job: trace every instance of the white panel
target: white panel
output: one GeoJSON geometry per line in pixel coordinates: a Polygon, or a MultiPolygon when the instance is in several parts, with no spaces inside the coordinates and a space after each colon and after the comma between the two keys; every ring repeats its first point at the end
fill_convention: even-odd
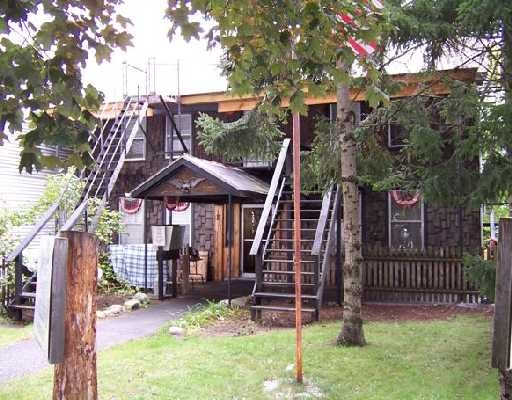
{"type": "MultiPolygon", "coordinates": [[[[46,186],[48,176],[57,173],[50,170],[34,171],[32,175],[24,171],[21,175],[18,168],[20,160],[20,153],[21,149],[13,139],[11,142],[7,141],[0,147],[0,207],[6,207],[13,210],[23,210],[33,206],[42,194],[46,186]]],[[[40,233],[28,247],[24,253],[26,257],[33,258],[37,258],[36,254],[39,248],[40,236],[55,234],[53,220],[44,227],[40,233]],[[33,257],[29,254],[34,253],[33,257]]],[[[21,239],[29,233],[33,226],[26,226],[16,227],[14,231],[15,236],[21,239]]],[[[43,154],[55,154],[55,151],[48,147],[42,147],[43,154]]]]}

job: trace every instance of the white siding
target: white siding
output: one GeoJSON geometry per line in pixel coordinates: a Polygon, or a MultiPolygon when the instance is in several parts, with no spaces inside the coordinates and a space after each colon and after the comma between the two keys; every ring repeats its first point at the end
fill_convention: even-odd
{"type": "MultiPolygon", "coordinates": [[[[29,174],[24,171],[20,175],[18,167],[20,159],[20,148],[14,140],[6,141],[0,147],[0,207],[8,207],[14,210],[21,210],[26,209],[33,205],[43,192],[46,185],[46,178],[55,172],[49,170],[45,170],[29,174]]],[[[16,231],[17,236],[21,238],[30,231],[31,226],[18,227],[16,231]]],[[[49,224],[42,230],[41,234],[54,234],[53,222],[49,224]]],[[[36,251],[39,246],[39,238],[37,237],[28,249],[36,251]]]]}

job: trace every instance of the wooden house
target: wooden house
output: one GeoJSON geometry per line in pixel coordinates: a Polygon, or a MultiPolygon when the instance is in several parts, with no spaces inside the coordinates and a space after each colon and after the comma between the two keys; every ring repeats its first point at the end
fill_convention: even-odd
{"type": "MultiPolygon", "coordinates": [[[[186,196],[168,196],[165,201],[133,199],[129,194],[142,183],[147,181],[187,153],[199,159],[212,160],[199,144],[196,120],[203,112],[227,122],[236,120],[256,106],[259,100],[258,96],[236,97],[221,92],[186,95],[176,98],[158,96],[130,97],[123,102],[107,104],[100,113],[104,123],[91,142],[98,169],[87,176],[88,185],[72,221],[66,225],[72,226],[83,211],[88,197],[99,197],[112,208],[123,212],[125,228],[117,240],[122,245],[152,243],[151,226],[172,223],[186,226],[186,240],[190,246],[208,255],[208,268],[205,279],[223,281],[229,274],[234,278],[256,279],[256,306],[264,310],[266,297],[287,300],[290,294],[282,287],[292,286],[291,254],[285,244],[292,241],[288,222],[292,219],[286,177],[285,159],[289,153],[287,139],[283,145],[279,160],[270,163],[257,160],[242,160],[236,167],[268,184],[270,188],[266,198],[257,198],[235,204],[233,214],[233,249],[229,252],[226,243],[228,210],[226,204],[191,203],[183,200],[186,196]],[[276,293],[270,290],[271,285],[280,288],[276,293]],[[228,272],[228,257],[232,268],[228,272]],[[273,253],[267,257],[262,252],[273,253]]],[[[360,187],[362,239],[365,246],[364,265],[365,298],[369,300],[411,302],[443,302],[478,301],[478,293],[464,277],[462,255],[466,251],[477,253],[481,245],[480,211],[458,207],[438,207],[424,202],[421,196],[408,196],[398,190],[390,192],[376,192],[360,187]]],[[[304,252],[308,252],[302,284],[312,286],[305,298],[315,306],[307,310],[318,313],[325,287],[341,287],[341,249],[340,191],[333,187],[327,194],[304,195],[303,204],[305,238],[304,252]]],[[[475,69],[440,71],[434,75],[410,74],[393,75],[392,79],[405,83],[395,98],[414,96],[428,85],[433,93],[442,97],[450,91],[441,79],[447,74],[455,79],[474,82],[478,77],[475,69]]],[[[320,98],[306,98],[309,114],[301,118],[301,148],[307,149],[311,147],[316,116],[334,117],[336,99],[334,94],[320,98]]],[[[356,103],[356,120],[367,110],[364,91],[354,91],[352,95],[356,103]]],[[[389,146],[401,146],[391,126],[388,132],[389,146]]],[[[291,123],[282,126],[287,138],[291,138],[291,123]]]]}

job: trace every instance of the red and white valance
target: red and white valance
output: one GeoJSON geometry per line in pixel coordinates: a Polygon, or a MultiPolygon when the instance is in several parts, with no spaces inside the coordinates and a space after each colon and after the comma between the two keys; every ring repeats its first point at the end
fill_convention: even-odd
{"type": "Polygon", "coordinates": [[[134,214],[138,213],[141,207],[142,203],[142,199],[130,198],[121,198],[120,201],[120,210],[126,214],[134,214]]]}
{"type": "Polygon", "coordinates": [[[421,200],[421,196],[420,192],[412,192],[400,190],[391,190],[391,197],[393,201],[398,207],[405,208],[411,208],[416,206],[421,200]]]}
{"type": "Polygon", "coordinates": [[[166,208],[170,211],[177,212],[182,212],[187,210],[190,204],[189,202],[180,202],[179,199],[172,197],[167,197],[165,200],[165,204],[166,208]]]}

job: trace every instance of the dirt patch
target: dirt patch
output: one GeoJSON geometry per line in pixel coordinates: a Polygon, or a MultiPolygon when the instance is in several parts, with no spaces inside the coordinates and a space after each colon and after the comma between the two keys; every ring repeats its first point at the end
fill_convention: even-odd
{"type": "Polygon", "coordinates": [[[264,331],[268,331],[270,327],[250,320],[250,311],[244,309],[236,313],[234,317],[218,320],[201,329],[199,333],[200,335],[209,336],[241,336],[252,335],[264,331]]]}
{"type": "Polygon", "coordinates": [[[102,310],[112,305],[123,305],[126,300],[132,297],[128,296],[124,296],[112,294],[98,294],[97,299],[97,310],[102,310]]]}
{"type": "MultiPolygon", "coordinates": [[[[363,320],[368,321],[415,321],[448,320],[458,315],[480,315],[492,317],[494,308],[489,305],[410,305],[380,304],[364,304],[363,309],[363,320]]],[[[289,328],[295,326],[295,318],[293,313],[283,312],[263,312],[262,320],[257,323],[251,321],[249,310],[244,310],[232,318],[214,322],[200,331],[200,335],[211,336],[233,336],[250,335],[278,328],[289,328]]],[[[341,321],[343,311],[341,307],[332,305],[323,307],[320,314],[320,321],[341,321]]],[[[304,314],[303,321],[305,325],[313,323],[313,316],[304,314]]]]}

